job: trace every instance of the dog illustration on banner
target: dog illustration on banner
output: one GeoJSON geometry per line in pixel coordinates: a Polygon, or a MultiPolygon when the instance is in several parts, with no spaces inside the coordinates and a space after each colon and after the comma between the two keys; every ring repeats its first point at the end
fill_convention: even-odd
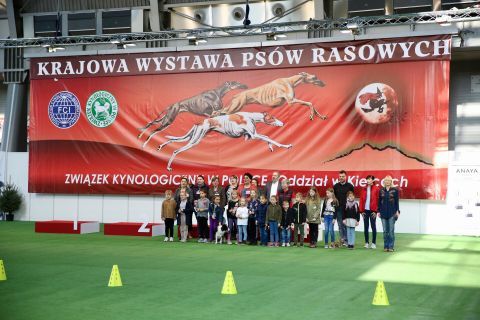
{"type": "Polygon", "coordinates": [[[304,105],[310,108],[310,120],[313,120],[315,115],[321,119],[326,121],[327,115],[321,115],[315,108],[311,102],[305,101],[295,98],[295,87],[303,83],[307,84],[311,84],[322,87],[326,85],[314,75],[304,72],[300,72],[299,74],[286,78],[280,78],[261,86],[240,92],[233,97],[229,105],[222,109],[218,114],[232,114],[239,111],[248,104],[256,103],[262,105],[274,108],[279,107],[287,103],[288,105],[299,104],[304,105]]]}
{"type": "Polygon", "coordinates": [[[247,86],[236,81],[227,81],[221,86],[217,88],[205,91],[199,94],[176,103],[170,106],[160,114],[158,118],[147,123],[144,127],[140,128],[141,132],[137,138],[141,138],[147,129],[153,125],[159,124],[157,128],[151,132],[146,140],[143,144],[143,148],[152,138],[152,137],[172,124],[180,112],[189,112],[197,115],[209,117],[223,108],[222,97],[228,92],[235,89],[246,89],[247,86]]]}
{"type": "Polygon", "coordinates": [[[172,171],[171,165],[177,155],[182,152],[186,151],[199,144],[204,137],[211,131],[218,132],[232,138],[238,138],[245,135],[245,139],[256,139],[264,141],[268,144],[270,151],[273,151],[273,145],[288,149],[293,146],[290,144],[286,145],[275,141],[267,136],[261,134],[256,131],[256,123],[264,123],[273,126],[282,127],[284,123],[266,112],[260,113],[239,112],[232,114],[218,116],[204,120],[202,124],[195,124],[186,135],[180,137],[166,136],[169,140],[161,144],[157,150],[159,151],[168,144],[175,142],[182,142],[189,141],[186,145],[174,151],[169,160],[167,166],[167,170],[172,171]]]}

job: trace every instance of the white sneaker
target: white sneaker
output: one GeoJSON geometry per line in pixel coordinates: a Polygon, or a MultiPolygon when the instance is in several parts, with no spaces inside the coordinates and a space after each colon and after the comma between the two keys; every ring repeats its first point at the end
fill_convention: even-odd
{"type": "Polygon", "coordinates": [[[199,238],[198,241],[198,243],[202,243],[203,242],[203,238],[199,238]]]}
{"type": "Polygon", "coordinates": [[[165,237],[164,242],[167,242],[169,238],[167,237],[165,237]]]}
{"type": "Polygon", "coordinates": [[[370,248],[372,249],[376,249],[376,244],[374,243],[372,243],[370,248]]]}
{"type": "Polygon", "coordinates": [[[171,242],[175,241],[174,240],[173,237],[170,237],[169,240],[171,242]]]}
{"type": "Polygon", "coordinates": [[[327,249],[330,247],[327,245],[325,245],[324,248],[327,249]]]}
{"type": "Polygon", "coordinates": [[[285,247],[286,246],[285,243],[282,243],[282,247],[285,247]]]}
{"type": "Polygon", "coordinates": [[[368,249],[369,247],[369,243],[366,243],[364,247],[364,248],[368,249]]]}
{"type": "Polygon", "coordinates": [[[287,243],[286,246],[289,247],[291,246],[290,243],[287,243]]]}

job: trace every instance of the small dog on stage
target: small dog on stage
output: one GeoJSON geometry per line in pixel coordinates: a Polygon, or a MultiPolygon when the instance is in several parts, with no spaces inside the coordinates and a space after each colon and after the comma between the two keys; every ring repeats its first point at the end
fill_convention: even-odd
{"type": "Polygon", "coordinates": [[[226,234],[227,234],[228,230],[228,229],[227,225],[223,224],[224,225],[218,225],[217,230],[215,236],[215,244],[219,244],[218,243],[222,244],[226,234]]]}

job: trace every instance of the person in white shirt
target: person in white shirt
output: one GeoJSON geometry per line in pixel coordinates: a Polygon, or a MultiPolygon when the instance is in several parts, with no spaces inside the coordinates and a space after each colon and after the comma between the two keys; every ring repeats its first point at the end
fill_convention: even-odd
{"type": "Polygon", "coordinates": [[[266,183],[265,189],[268,200],[271,196],[277,196],[278,198],[278,195],[281,190],[281,184],[279,180],[280,176],[280,172],[276,171],[275,170],[272,174],[272,181],[266,183]]]}
{"type": "Polygon", "coordinates": [[[249,212],[247,207],[247,203],[246,198],[242,197],[239,202],[239,206],[236,211],[237,224],[238,228],[238,243],[236,244],[244,244],[247,240],[247,228],[249,212]]]}

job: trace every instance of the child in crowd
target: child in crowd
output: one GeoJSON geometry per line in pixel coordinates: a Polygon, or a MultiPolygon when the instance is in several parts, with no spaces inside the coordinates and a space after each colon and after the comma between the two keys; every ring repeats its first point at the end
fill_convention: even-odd
{"type": "Polygon", "coordinates": [[[304,238],[304,231],[306,219],[307,211],[306,205],[302,201],[302,193],[298,192],[294,199],[294,203],[291,209],[293,210],[293,223],[294,245],[297,246],[303,246],[304,238]],[[300,240],[298,243],[298,231],[300,231],[300,240]]]}
{"type": "Polygon", "coordinates": [[[318,239],[318,228],[321,221],[321,217],[320,210],[321,212],[320,202],[320,198],[317,190],[315,187],[311,187],[308,194],[306,201],[307,213],[307,221],[309,225],[310,248],[316,248],[318,239]]]}
{"type": "Polygon", "coordinates": [[[268,227],[270,232],[270,242],[269,246],[274,246],[279,247],[279,238],[278,227],[282,217],[282,210],[280,206],[277,202],[277,198],[274,194],[270,198],[270,203],[267,209],[266,220],[266,227],[268,227]]]}
{"type": "Polygon", "coordinates": [[[293,213],[291,208],[290,207],[290,201],[285,199],[282,203],[282,217],[280,226],[281,232],[282,247],[290,247],[290,241],[291,237],[290,230],[293,226],[293,213]]]}
{"type": "Polygon", "coordinates": [[[224,224],[223,223],[223,209],[221,205],[221,195],[217,195],[213,197],[213,202],[210,203],[208,212],[209,214],[209,225],[210,223],[209,232],[209,238],[210,242],[214,241],[215,234],[217,230],[218,225],[224,224]]]}
{"type": "Polygon", "coordinates": [[[268,238],[267,230],[266,225],[266,216],[268,205],[267,199],[265,195],[263,194],[261,195],[260,196],[260,200],[256,210],[255,211],[255,217],[258,229],[260,235],[260,239],[261,245],[266,246],[267,246],[268,238]]]}
{"type": "Polygon", "coordinates": [[[178,204],[177,217],[177,223],[180,227],[180,238],[179,236],[181,242],[186,242],[187,240],[188,233],[187,216],[193,214],[193,206],[191,202],[188,199],[187,193],[183,190],[180,193],[180,203],[178,204]]]}
{"type": "Polygon", "coordinates": [[[247,240],[250,245],[255,245],[257,244],[257,240],[256,219],[255,212],[257,208],[260,203],[258,199],[257,198],[257,191],[252,189],[250,192],[250,200],[247,205],[249,213],[248,219],[247,232],[247,240]]]}
{"type": "Polygon", "coordinates": [[[237,224],[238,228],[238,240],[237,244],[245,244],[247,240],[247,228],[249,212],[248,211],[246,198],[242,197],[239,202],[239,206],[236,211],[237,224]]]}
{"type": "Polygon", "coordinates": [[[334,230],[334,224],[337,217],[337,211],[339,203],[334,194],[333,188],[328,188],[326,191],[326,197],[323,203],[322,207],[322,211],[321,215],[324,220],[325,230],[324,241],[326,250],[329,247],[329,243],[328,241],[329,235],[331,239],[330,248],[334,248],[335,237],[334,230]]]}
{"type": "Polygon", "coordinates": [[[347,194],[347,200],[345,209],[345,213],[344,217],[343,222],[346,227],[347,231],[347,240],[349,249],[354,249],[355,239],[355,227],[358,226],[360,218],[359,207],[355,200],[354,192],[350,191],[347,194]]]}
{"type": "Polygon", "coordinates": [[[246,198],[247,202],[251,200],[251,191],[254,190],[255,190],[255,186],[251,183],[253,176],[249,173],[245,173],[243,177],[244,178],[244,182],[242,186],[240,187],[239,188],[240,192],[240,196],[246,198]]]}
{"type": "Polygon", "coordinates": [[[168,241],[173,242],[174,226],[174,222],[176,215],[176,207],[177,205],[175,201],[172,197],[172,190],[166,190],[165,195],[165,199],[162,204],[162,208],[161,217],[165,224],[165,237],[164,241],[166,242],[168,241]]]}
{"type": "MultiPolygon", "coordinates": [[[[232,199],[232,194],[233,190],[237,190],[237,192],[239,187],[238,184],[238,177],[235,175],[233,175],[229,177],[229,185],[225,188],[225,192],[227,201],[233,200],[232,199]]],[[[238,194],[237,195],[238,197],[238,194]]]]}
{"type": "Polygon", "coordinates": [[[199,238],[198,243],[208,243],[208,213],[210,202],[207,197],[207,190],[202,188],[199,192],[200,196],[198,200],[195,201],[196,205],[195,210],[197,213],[197,218],[199,234],[199,238]]]}
{"type": "Polygon", "coordinates": [[[227,243],[231,245],[232,243],[231,239],[236,237],[237,235],[237,221],[236,212],[239,203],[238,192],[238,191],[234,189],[232,190],[231,191],[231,198],[228,202],[227,212],[228,226],[229,231],[228,236],[228,241],[227,243]]]}
{"type": "Polygon", "coordinates": [[[266,194],[264,188],[260,186],[257,178],[253,178],[251,183],[253,187],[256,191],[257,192],[257,196],[259,199],[262,194],[264,195],[266,194]]]}
{"type": "Polygon", "coordinates": [[[215,196],[219,196],[220,198],[220,206],[223,208],[226,204],[227,200],[226,199],[226,195],[225,190],[220,184],[219,177],[215,175],[212,179],[212,184],[208,190],[208,194],[207,196],[211,202],[213,202],[215,196]]]}

